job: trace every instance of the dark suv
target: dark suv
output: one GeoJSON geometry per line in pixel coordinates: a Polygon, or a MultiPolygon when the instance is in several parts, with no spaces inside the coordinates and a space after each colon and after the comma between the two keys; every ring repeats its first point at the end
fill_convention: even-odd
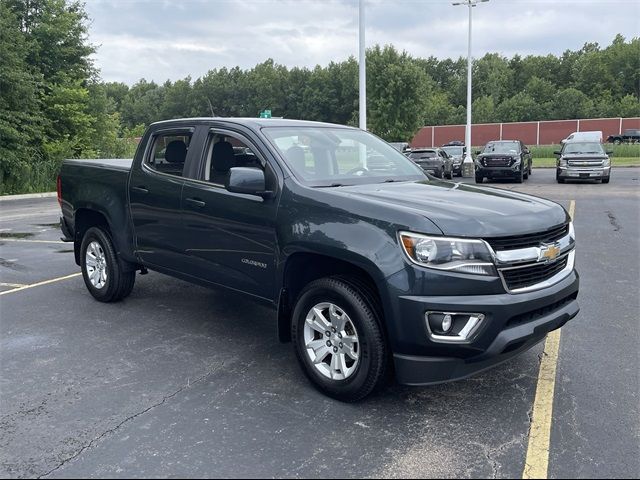
{"type": "Polygon", "coordinates": [[[444,150],[437,148],[422,148],[412,150],[408,157],[425,171],[425,172],[430,173],[439,178],[445,177],[452,180],[453,174],[453,161],[449,155],[444,150]]]}
{"type": "Polygon", "coordinates": [[[477,156],[475,162],[476,174],[475,172],[476,183],[482,183],[485,177],[490,180],[496,178],[513,178],[518,183],[522,183],[532,172],[532,157],[528,148],[521,141],[515,140],[503,140],[499,141],[492,141],[487,144],[482,152],[476,151],[477,156]]]}

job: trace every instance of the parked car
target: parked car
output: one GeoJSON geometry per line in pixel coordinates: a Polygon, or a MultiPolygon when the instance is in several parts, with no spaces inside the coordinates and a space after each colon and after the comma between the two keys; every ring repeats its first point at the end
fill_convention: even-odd
{"type": "MultiPolygon", "coordinates": [[[[153,123],[146,131],[133,160],[64,160],[58,180],[58,198],[62,211],[61,226],[65,239],[71,242],[88,291],[98,302],[116,302],[131,294],[138,271],[153,270],[205,286],[227,289],[272,307],[280,341],[291,341],[303,372],[320,391],[344,401],[358,401],[385,384],[390,368],[401,384],[426,385],[463,378],[512,358],[544,340],[547,333],[561,327],[578,313],[579,278],[575,268],[575,233],[566,209],[552,201],[519,193],[434,180],[398,151],[370,133],[352,127],[293,120],[199,118],[153,123]],[[250,151],[234,151],[233,146],[246,146],[250,151]]],[[[237,343],[238,355],[255,356],[257,366],[268,359],[259,351],[237,343]]]]}
{"type": "Polygon", "coordinates": [[[609,143],[617,144],[626,143],[635,143],[640,142],[640,129],[625,129],[621,135],[612,135],[608,136],[607,141],[609,143]]]}
{"type": "Polygon", "coordinates": [[[464,158],[465,150],[464,145],[448,145],[448,144],[441,147],[444,152],[451,158],[452,162],[452,170],[454,175],[458,176],[462,176],[462,163],[464,158]]]}
{"type": "Polygon", "coordinates": [[[515,140],[502,140],[487,143],[483,151],[476,151],[477,156],[475,160],[475,175],[476,183],[482,183],[485,178],[491,179],[500,178],[513,178],[518,183],[522,183],[532,172],[532,157],[530,151],[521,141],[515,140]]]}
{"type": "Polygon", "coordinates": [[[598,142],[602,143],[603,139],[602,131],[584,131],[582,132],[575,132],[569,135],[569,136],[560,142],[563,144],[566,142],[575,141],[581,141],[598,142]]]}
{"type": "Polygon", "coordinates": [[[455,141],[451,141],[447,143],[444,145],[442,146],[460,146],[464,147],[465,145],[466,144],[462,141],[457,140],[455,141]]]}
{"type": "Polygon", "coordinates": [[[411,150],[408,142],[390,142],[389,144],[402,153],[405,153],[411,150]]]}
{"type": "Polygon", "coordinates": [[[605,150],[600,142],[576,141],[564,143],[561,151],[553,152],[558,156],[557,160],[556,179],[558,183],[563,183],[568,179],[592,179],[601,180],[602,183],[609,183],[611,174],[611,163],[609,155],[613,153],[605,150]]]}
{"type": "Polygon", "coordinates": [[[414,162],[422,168],[425,172],[430,173],[439,178],[445,177],[452,180],[453,174],[453,161],[444,150],[437,148],[418,148],[412,150],[408,157],[414,162]]]}

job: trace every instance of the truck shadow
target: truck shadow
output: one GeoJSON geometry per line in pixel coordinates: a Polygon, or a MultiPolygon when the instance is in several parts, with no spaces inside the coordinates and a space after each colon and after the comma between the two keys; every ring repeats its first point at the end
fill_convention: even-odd
{"type": "MultiPolygon", "coordinates": [[[[359,404],[344,404],[325,397],[314,389],[301,372],[290,344],[280,344],[275,335],[275,312],[232,292],[208,290],[155,274],[141,278],[124,308],[142,305],[155,313],[143,319],[147,328],[160,334],[158,355],[176,355],[177,362],[187,350],[193,363],[223,365],[194,388],[193,395],[201,401],[187,401],[175,421],[192,424],[191,434],[211,448],[207,433],[194,421],[199,415],[208,416],[210,427],[217,431],[216,458],[227,458],[215,464],[217,473],[247,476],[327,475],[352,476],[468,476],[470,471],[475,476],[489,476],[501,456],[516,454],[517,459],[500,471],[510,476],[520,475],[535,388],[538,368],[537,347],[523,355],[478,376],[458,382],[421,388],[392,385],[359,404]],[[255,442],[261,445],[255,461],[243,462],[234,446],[255,442]],[[346,450],[359,458],[329,471],[321,459],[344,455],[346,450]],[[432,466],[429,471],[413,471],[416,463],[432,466]],[[235,459],[233,471],[226,469],[231,458],[235,459]],[[167,347],[166,336],[173,338],[175,345],[167,347]],[[493,461],[488,461],[487,454],[495,448],[493,461]],[[282,451],[287,451],[288,465],[282,457],[282,451]],[[322,437],[321,446],[317,445],[319,433],[322,437]]],[[[196,455],[205,455],[206,449],[196,455]]]]}

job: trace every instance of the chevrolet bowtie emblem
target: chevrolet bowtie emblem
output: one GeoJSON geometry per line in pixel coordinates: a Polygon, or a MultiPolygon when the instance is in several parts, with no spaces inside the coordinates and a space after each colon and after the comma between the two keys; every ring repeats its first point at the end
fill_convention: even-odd
{"type": "Polygon", "coordinates": [[[559,256],[560,252],[560,247],[556,244],[551,244],[549,245],[542,245],[540,248],[539,261],[544,261],[549,262],[555,260],[559,256]]]}

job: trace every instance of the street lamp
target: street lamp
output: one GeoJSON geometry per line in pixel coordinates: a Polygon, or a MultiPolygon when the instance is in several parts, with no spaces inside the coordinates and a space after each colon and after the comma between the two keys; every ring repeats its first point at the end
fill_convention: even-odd
{"type": "Polygon", "coordinates": [[[482,2],[487,2],[490,0],[464,0],[452,3],[453,6],[465,5],[468,7],[468,47],[467,70],[467,118],[465,134],[465,140],[466,152],[462,167],[463,177],[469,177],[473,176],[474,172],[473,160],[471,154],[471,129],[472,89],[472,8],[482,2]]]}
{"type": "Polygon", "coordinates": [[[366,60],[365,37],[365,0],[359,0],[359,128],[363,130],[367,130],[366,107],[366,60]]]}

